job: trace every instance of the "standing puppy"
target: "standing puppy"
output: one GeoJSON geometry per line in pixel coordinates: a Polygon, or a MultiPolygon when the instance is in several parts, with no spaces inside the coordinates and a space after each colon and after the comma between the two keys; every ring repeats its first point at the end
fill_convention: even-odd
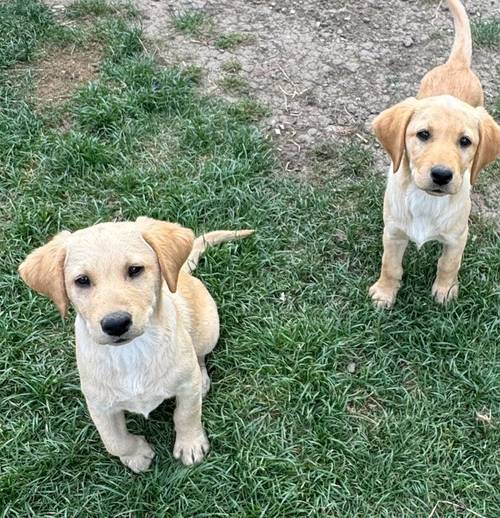
{"type": "Polygon", "coordinates": [[[468,219],[470,211],[470,185],[476,181],[480,170],[500,155],[500,128],[482,106],[483,94],[479,80],[471,70],[472,41],[469,20],[460,0],[448,0],[448,5],[453,15],[455,28],[455,41],[448,61],[425,75],[416,98],[410,98],[382,112],[373,122],[374,133],[391,158],[392,166],[389,172],[384,202],[384,223],[382,267],[380,277],[368,292],[378,307],[390,307],[394,304],[402,276],[402,259],[410,239],[419,247],[431,239],[443,242],[443,252],[438,262],[437,275],[431,291],[438,302],[445,303],[458,295],[458,273],[468,233],[468,219]]]}
{"type": "Polygon", "coordinates": [[[192,231],[174,224],[141,217],[135,222],[105,223],[74,232],[61,232],[48,243],[32,252],[20,266],[20,275],[29,286],[52,299],[64,317],[71,301],[77,312],[75,324],[77,364],[82,388],[90,414],[108,452],[116,456],[133,471],[142,472],[148,468],[155,452],[142,436],[127,432],[124,410],[140,413],[146,416],[166,398],[177,397],[174,417],[176,438],[173,455],[187,465],[201,461],[208,450],[209,444],[201,422],[202,397],[209,391],[210,382],[205,365],[205,356],[212,351],[219,337],[219,322],[216,304],[201,281],[190,275],[206,246],[249,236],[253,231],[230,232],[226,231],[211,232],[194,240],[192,231]]]}

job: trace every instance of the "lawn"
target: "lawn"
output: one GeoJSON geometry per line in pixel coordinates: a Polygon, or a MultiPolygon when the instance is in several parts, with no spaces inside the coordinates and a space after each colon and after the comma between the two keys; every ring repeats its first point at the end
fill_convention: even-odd
{"type": "MultiPolygon", "coordinates": [[[[106,9],[96,0],[91,15],[79,5],[60,21],[36,0],[0,2],[0,221],[1,227],[0,392],[0,513],[5,517],[280,516],[395,517],[500,516],[500,365],[498,349],[499,323],[500,250],[496,226],[474,216],[461,274],[461,297],[447,308],[435,304],[430,295],[439,247],[429,243],[418,253],[412,246],[406,256],[404,282],[395,309],[385,312],[374,310],[366,292],[377,276],[381,255],[383,175],[375,173],[370,149],[354,144],[342,147],[323,145],[313,158],[320,182],[312,185],[284,175],[275,157],[273,146],[254,125],[265,110],[250,99],[231,104],[204,95],[197,85],[203,70],[162,67],[148,54],[132,9],[106,9]],[[256,228],[254,238],[210,250],[195,273],[205,282],[219,305],[222,327],[221,340],[207,362],[213,385],[204,405],[203,418],[213,449],[204,463],[187,469],[173,459],[172,401],[162,404],[148,419],[130,415],[129,428],[146,436],[158,452],[151,471],[138,477],[107,454],[88,415],[79,387],[73,344],[73,313],[64,323],[50,301],[28,290],[15,271],[27,253],[61,229],[76,229],[107,220],[134,219],[141,214],[178,222],[199,232],[218,229],[256,228]],[[70,50],[101,55],[94,76],[58,103],[45,104],[37,97],[39,64],[70,50]]],[[[500,173],[498,166],[481,176],[484,183],[500,173]]]]}

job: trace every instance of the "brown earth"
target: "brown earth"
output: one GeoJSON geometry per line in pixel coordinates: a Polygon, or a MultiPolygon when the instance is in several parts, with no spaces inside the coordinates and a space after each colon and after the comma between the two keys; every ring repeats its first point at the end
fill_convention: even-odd
{"type": "MultiPolygon", "coordinates": [[[[453,40],[452,18],[443,1],[421,0],[135,0],[146,36],[164,63],[200,66],[204,72],[202,90],[232,100],[248,94],[269,108],[270,114],[261,125],[274,138],[284,169],[310,179],[312,166],[311,152],[318,144],[354,141],[367,145],[375,151],[377,172],[384,172],[388,164],[370,130],[370,121],[383,109],[415,93],[420,80],[426,71],[446,60],[453,40]],[[185,35],[174,28],[174,17],[193,10],[201,12],[209,21],[199,35],[185,35]],[[233,33],[248,35],[247,42],[224,50],[215,45],[218,37],[233,33]],[[238,81],[239,89],[229,90],[223,81],[229,77],[238,81]],[[240,64],[241,68],[237,73],[227,72],[227,62],[240,64]]],[[[500,49],[474,48],[473,66],[482,81],[488,105],[499,93],[499,77],[500,49]]],[[[465,1],[471,20],[500,16],[500,5],[497,0],[465,1]]],[[[476,195],[476,208],[486,213],[495,213],[492,202],[485,199],[498,194],[498,182],[476,195]]],[[[59,13],[67,1],[48,0],[59,13]]]]}
{"type": "Polygon", "coordinates": [[[46,106],[60,103],[69,98],[74,91],[97,76],[102,53],[97,49],[79,49],[73,48],[58,49],[54,52],[50,52],[43,58],[38,60],[30,67],[34,76],[35,84],[34,101],[39,106],[46,106]]]}

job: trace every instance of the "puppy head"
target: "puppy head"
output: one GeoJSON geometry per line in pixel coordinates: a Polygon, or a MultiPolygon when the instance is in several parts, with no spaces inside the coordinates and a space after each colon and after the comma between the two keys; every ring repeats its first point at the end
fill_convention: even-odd
{"type": "Polygon", "coordinates": [[[192,248],[193,232],[177,225],[140,217],[136,222],[104,223],[72,233],[66,232],[59,234],[48,243],[30,254],[19,268],[20,275],[29,286],[52,299],[64,317],[70,301],[84,321],[91,338],[98,343],[115,345],[125,343],[143,334],[158,305],[163,278],[171,292],[176,292],[179,273],[192,248]]]}
{"type": "Polygon", "coordinates": [[[420,99],[410,98],[381,113],[374,121],[373,125],[376,136],[392,159],[394,172],[398,171],[405,152],[408,160],[412,179],[417,186],[428,193],[439,196],[456,194],[461,188],[466,172],[470,172],[470,182],[475,183],[480,170],[500,155],[500,128],[483,108],[475,108],[451,96],[445,95],[420,99]]]}

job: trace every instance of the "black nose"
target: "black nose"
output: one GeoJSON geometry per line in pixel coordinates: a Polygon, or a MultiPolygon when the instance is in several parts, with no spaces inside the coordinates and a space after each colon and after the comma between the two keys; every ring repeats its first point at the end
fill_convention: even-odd
{"type": "Polygon", "coordinates": [[[119,311],[106,315],[101,321],[101,326],[103,331],[107,334],[111,336],[120,336],[124,334],[130,327],[132,323],[132,316],[127,312],[123,311],[119,311]]]}
{"type": "Polygon", "coordinates": [[[451,180],[453,176],[453,171],[448,168],[444,166],[438,166],[431,167],[431,176],[435,184],[440,185],[440,186],[448,184],[451,180]]]}

